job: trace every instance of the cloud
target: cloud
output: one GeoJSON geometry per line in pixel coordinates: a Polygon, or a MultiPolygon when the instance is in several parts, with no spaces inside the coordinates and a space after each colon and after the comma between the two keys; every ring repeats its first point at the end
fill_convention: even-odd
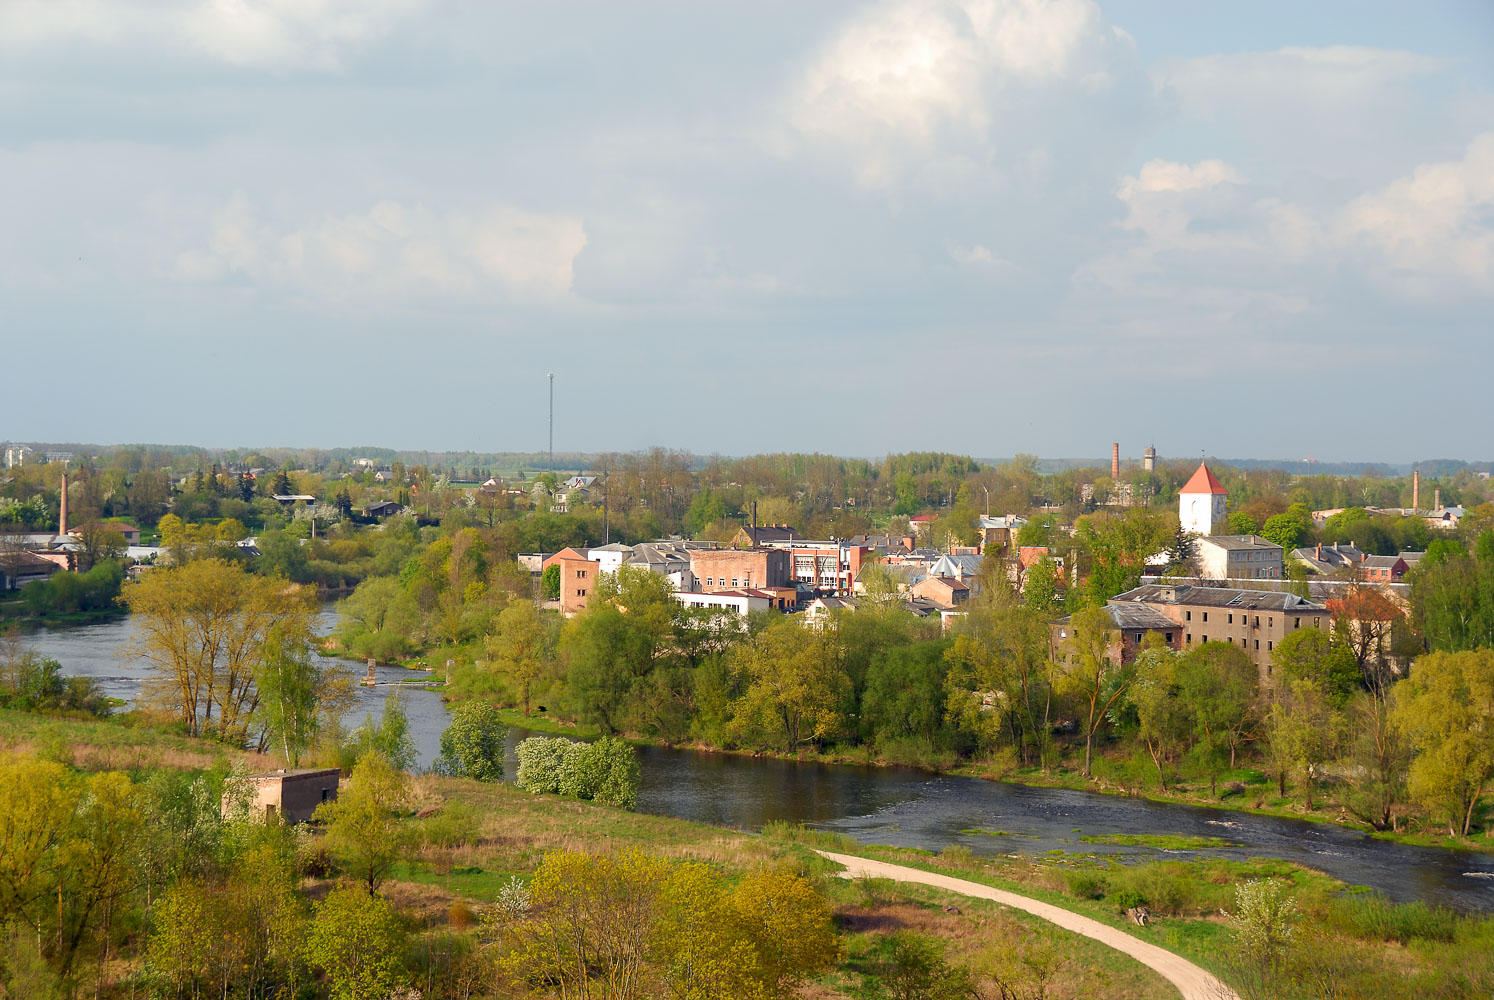
{"type": "Polygon", "coordinates": [[[261,221],[247,198],[238,193],[214,215],[206,247],[183,251],[174,259],[173,275],[188,282],[238,282],[285,290],[330,304],[355,306],[362,301],[435,300],[446,303],[489,298],[552,299],[569,294],[573,283],[573,262],[588,240],[579,217],[529,212],[500,204],[470,212],[441,214],[416,205],[384,201],[362,212],[326,217],[293,227],[277,228],[261,221]]]}
{"type": "Polygon", "coordinates": [[[1012,141],[1024,128],[1018,123],[1033,111],[1031,94],[1059,89],[1088,102],[1111,90],[1136,60],[1127,36],[1108,25],[1096,4],[1085,0],[891,0],[877,5],[852,20],[816,53],[791,97],[787,116],[798,132],[812,142],[849,152],[862,184],[886,187],[934,157],[936,170],[958,175],[969,171],[937,165],[939,156],[968,161],[983,169],[997,154],[1029,156],[1036,146],[1012,141]]]}
{"type": "Polygon", "coordinates": [[[80,42],[146,51],[162,48],[184,52],[235,67],[278,72],[309,71],[328,73],[342,71],[351,55],[390,35],[399,24],[426,7],[425,0],[11,0],[0,9],[0,48],[23,52],[80,42]]]}
{"type": "Polygon", "coordinates": [[[1461,285],[1494,292],[1494,131],[1474,137],[1461,159],[1420,165],[1411,174],[1353,201],[1340,212],[1337,230],[1342,242],[1370,251],[1372,267],[1407,291],[1432,293],[1461,285]]]}

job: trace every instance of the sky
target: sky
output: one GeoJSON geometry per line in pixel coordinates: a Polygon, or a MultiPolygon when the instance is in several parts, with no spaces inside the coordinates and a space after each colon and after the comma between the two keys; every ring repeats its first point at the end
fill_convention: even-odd
{"type": "Polygon", "coordinates": [[[1482,0],[1178,3],[1173,0],[962,0],[512,3],[482,0],[3,0],[0,28],[0,440],[536,451],[547,447],[546,374],[554,372],[556,451],[629,450],[657,445],[703,453],[952,451],[980,456],[1140,454],[1402,461],[1429,457],[1494,458],[1487,399],[1494,380],[1494,5],[1482,0]]]}

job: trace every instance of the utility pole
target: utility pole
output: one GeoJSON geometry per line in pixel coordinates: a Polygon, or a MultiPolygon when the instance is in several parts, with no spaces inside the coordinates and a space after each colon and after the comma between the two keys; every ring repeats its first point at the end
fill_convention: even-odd
{"type": "Polygon", "coordinates": [[[554,372],[548,374],[549,392],[549,418],[548,422],[549,438],[549,468],[553,471],[553,394],[554,372]]]}

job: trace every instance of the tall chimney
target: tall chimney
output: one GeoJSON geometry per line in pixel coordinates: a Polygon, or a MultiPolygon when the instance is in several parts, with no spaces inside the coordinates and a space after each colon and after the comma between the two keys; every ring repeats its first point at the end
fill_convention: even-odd
{"type": "Polygon", "coordinates": [[[61,480],[59,524],[58,535],[66,535],[68,530],[68,484],[66,472],[63,472],[61,480]]]}
{"type": "Polygon", "coordinates": [[[1440,487],[1434,488],[1434,510],[1439,512],[1443,509],[1440,497],[1440,487]]]}
{"type": "Polygon", "coordinates": [[[1419,496],[1419,470],[1413,469],[1413,511],[1420,511],[1419,496]]]}
{"type": "Polygon", "coordinates": [[[1112,447],[1111,476],[1112,480],[1118,480],[1120,475],[1119,452],[1119,446],[1117,441],[1112,447]]]}

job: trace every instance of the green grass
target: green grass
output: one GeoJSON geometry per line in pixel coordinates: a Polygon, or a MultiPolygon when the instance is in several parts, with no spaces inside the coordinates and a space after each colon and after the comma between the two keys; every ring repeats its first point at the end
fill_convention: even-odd
{"type": "Polygon", "coordinates": [[[1037,835],[1033,834],[1016,833],[1003,830],[989,830],[981,828],[967,828],[959,831],[962,835],[971,836],[1016,837],[1038,839],[1037,835]]]}
{"type": "Polygon", "coordinates": [[[1200,850],[1236,847],[1240,845],[1222,838],[1209,836],[1194,836],[1163,834],[1106,834],[1080,836],[1081,842],[1126,846],[1143,846],[1166,850],[1200,850]]]}

